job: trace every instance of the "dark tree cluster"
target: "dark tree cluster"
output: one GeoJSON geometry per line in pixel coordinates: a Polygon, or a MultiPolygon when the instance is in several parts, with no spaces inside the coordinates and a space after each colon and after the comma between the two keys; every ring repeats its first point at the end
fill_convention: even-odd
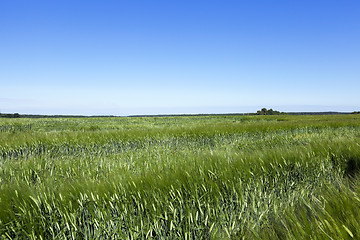
{"type": "Polygon", "coordinates": [[[262,108],[262,109],[257,111],[256,115],[279,115],[284,114],[286,113],[282,112],[271,109],[262,108]]]}

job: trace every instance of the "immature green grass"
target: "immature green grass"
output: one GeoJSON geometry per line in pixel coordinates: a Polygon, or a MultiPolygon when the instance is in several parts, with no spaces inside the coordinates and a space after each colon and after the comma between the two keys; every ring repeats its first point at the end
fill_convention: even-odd
{"type": "Polygon", "coordinates": [[[356,115],[312,116],[227,116],[123,118],[35,119],[0,119],[0,236],[4,239],[329,239],[360,239],[360,186],[357,180],[360,167],[360,117],[356,115]]]}

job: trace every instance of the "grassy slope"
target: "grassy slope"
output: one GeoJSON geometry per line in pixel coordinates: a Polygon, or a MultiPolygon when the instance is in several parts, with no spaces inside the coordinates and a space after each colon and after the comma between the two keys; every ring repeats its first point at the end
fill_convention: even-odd
{"type": "Polygon", "coordinates": [[[360,223],[358,215],[360,206],[360,185],[355,181],[360,162],[360,117],[356,115],[326,116],[245,116],[134,118],[48,119],[0,119],[0,126],[0,234],[1,238],[88,239],[104,238],[135,239],[208,239],[212,238],[305,239],[344,239],[360,237],[360,223]]]}

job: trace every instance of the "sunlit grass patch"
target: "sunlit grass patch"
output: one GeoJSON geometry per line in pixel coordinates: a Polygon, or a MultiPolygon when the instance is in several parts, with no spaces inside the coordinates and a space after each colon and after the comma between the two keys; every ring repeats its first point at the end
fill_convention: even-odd
{"type": "Polygon", "coordinates": [[[355,116],[248,116],[141,118],[39,119],[21,119],[1,120],[1,126],[17,125],[21,130],[0,132],[0,236],[5,239],[210,239],[325,239],[329,236],[334,239],[350,239],[359,237],[359,187],[357,183],[360,158],[359,118],[355,116]],[[22,126],[30,125],[31,129],[22,130],[22,126]]]}

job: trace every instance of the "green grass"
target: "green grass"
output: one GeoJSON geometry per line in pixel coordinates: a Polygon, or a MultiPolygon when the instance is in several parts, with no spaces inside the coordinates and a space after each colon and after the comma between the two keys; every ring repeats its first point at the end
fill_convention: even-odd
{"type": "Polygon", "coordinates": [[[0,119],[0,238],[5,239],[353,239],[360,239],[360,188],[358,173],[360,169],[360,115],[310,116],[282,116],[221,116],[175,117],[36,119],[0,119]]]}

